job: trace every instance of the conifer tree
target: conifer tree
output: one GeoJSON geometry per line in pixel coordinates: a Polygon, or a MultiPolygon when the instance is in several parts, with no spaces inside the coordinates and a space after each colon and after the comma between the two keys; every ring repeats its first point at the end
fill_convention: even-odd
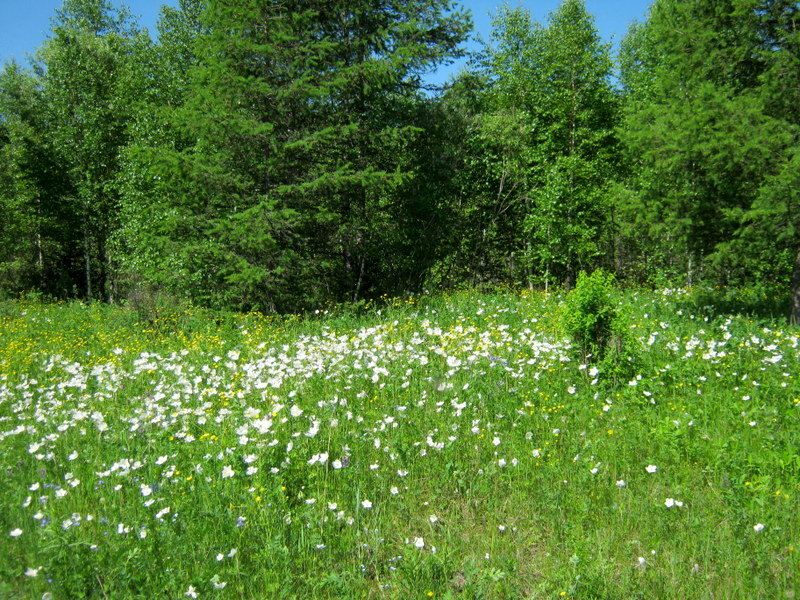
{"type": "Polygon", "coordinates": [[[198,65],[193,69],[185,102],[171,115],[171,126],[182,143],[152,147],[152,173],[157,183],[151,207],[161,218],[149,225],[138,251],[149,253],[151,267],[142,273],[145,278],[207,304],[230,307],[285,310],[327,299],[359,298],[377,286],[381,260],[385,260],[385,238],[394,231],[395,192],[413,176],[407,148],[419,130],[405,119],[404,106],[420,90],[422,73],[454,55],[469,26],[465,17],[444,0],[364,2],[332,2],[323,7],[314,2],[271,3],[260,0],[237,2],[211,0],[202,20],[206,30],[197,42],[198,65]]]}
{"type": "Polygon", "coordinates": [[[623,209],[630,239],[647,240],[639,249],[641,256],[657,257],[650,271],[659,270],[668,277],[682,274],[689,284],[704,274],[724,283],[788,277],[797,244],[786,236],[775,234],[791,222],[791,177],[797,124],[783,99],[797,93],[790,83],[796,75],[788,65],[797,63],[791,46],[797,15],[797,4],[774,0],[656,0],[646,23],[631,32],[623,46],[623,82],[626,86],[625,121],[622,131],[635,177],[623,209]],[[789,83],[780,93],[769,87],[779,80],[789,83]],[[771,235],[756,235],[758,229],[771,235]],[[775,239],[784,240],[775,248],[775,239]]]}

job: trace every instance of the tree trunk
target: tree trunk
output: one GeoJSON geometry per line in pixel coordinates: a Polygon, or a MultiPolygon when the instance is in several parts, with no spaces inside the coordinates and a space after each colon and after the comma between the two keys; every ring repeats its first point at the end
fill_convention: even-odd
{"type": "Polygon", "coordinates": [[[109,271],[108,266],[109,264],[108,257],[105,246],[105,241],[106,237],[105,232],[102,232],[99,237],[97,244],[99,257],[99,266],[97,282],[98,288],[98,298],[107,302],[110,303],[111,301],[108,294],[108,279],[109,271]]]}
{"type": "Polygon", "coordinates": [[[792,278],[791,303],[791,311],[789,321],[791,325],[800,325],[800,245],[798,245],[797,253],[792,278]]]}
{"type": "Polygon", "coordinates": [[[37,250],[36,267],[37,277],[40,291],[45,289],[44,259],[43,261],[43,244],[42,240],[41,229],[37,227],[36,240],[36,252],[37,250]]]}
{"type": "Polygon", "coordinates": [[[575,282],[574,272],[571,264],[568,264],[566,273],[564,281],[565,292],[569,292],[574,288],[575,282]]]}
{"type": "Polygon", "coordinates": [[[90,246],[88,224],[84,223],[83,231],[84,241],[84,250],[86,289],[86,299],[87,303],[92,303],[92,281],[91,274],[90,251],[90,246]]]}

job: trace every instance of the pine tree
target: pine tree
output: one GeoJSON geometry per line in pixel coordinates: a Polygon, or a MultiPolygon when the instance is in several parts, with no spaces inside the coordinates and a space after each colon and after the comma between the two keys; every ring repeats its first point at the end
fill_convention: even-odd
{"type": "Polygon", "coordinates": [[[747,265],[760,264],[771,266],[761,275],[773,280],[785,280],[790,272],[791,305],[789,317],[790,323],[800,326],[800,25],[800,7],[797,2],[785,0],[754,0],[753,4],[757,18],[758,43],[756,57],[764,65],[759,78],[758,93],[764,105],[764,112],[777,123],[778,141],[764,172],[764,180],[750,209],[744,216],[738,244],[733,244],[735,250],[748,259],[747,265]]]}

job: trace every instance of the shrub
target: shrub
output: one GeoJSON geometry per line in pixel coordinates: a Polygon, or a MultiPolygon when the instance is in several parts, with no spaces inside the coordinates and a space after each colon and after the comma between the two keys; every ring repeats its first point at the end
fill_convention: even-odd
{"type": "Polygon", "coordinates": [[[128,294],[125,303],[135,317],[136,321],[141,324],[163,333],[176,331],[181,328],[181,323],[190,307],[189,303],[167,292],[147,286],[133,288],[128,294]]]}
{"type": "Polygon", "coordinates": [[[576,287],[567,294],[563,316],[563,324],[566,332],[572,340],[576,351],[582,361],[597,366],[601,373],[616,381],[633,371],[636,355],[628,321],[615,302],[615,276],[601,269],[594,271],[591,275],[581,272],[578,277],[576,287]]]}

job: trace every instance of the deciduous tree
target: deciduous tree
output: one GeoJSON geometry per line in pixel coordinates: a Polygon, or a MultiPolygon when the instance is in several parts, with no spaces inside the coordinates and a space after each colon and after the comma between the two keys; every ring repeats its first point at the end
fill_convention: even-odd
{"type": "Polygon", "coordinates": [[[482,65],[490,82],[488,114],[484,119],[484,131],[501,149],[494,168],[500,189],[513,189],[521,220],[522,247],[517,251],[528,264],[528,282],[560,280],[569,286],[580,268],[590,266],[605,250],[611,221],[607,189],[617,164],[617,144],[615,136],[616,104],[610,81],[612,69],[608,46],[603,45],[582,0],[564,0],[545,26],[534,23],[524,9],[503,7],[495,20],[493,37],[495,44],[486,50],[482,65]]]}
{"type": "Polygon", "coordinates": [[[69,192],[60,198],[81,225],[74,235],[81,240],[84,278],[82,288],[87,301],[97,296],[103,299],[108,298],[110,291],[107,285],[110,267],[107,249],[108,240],[116,225],[118,198],[116,179],[119,172],[118,156],[127,139],[127,125],[131,118],[132,99],[126,82],[129,70],[134,38],[141,35],[125,9],[115,10],[107,0],[65,0],[54,21],[52,37],[46,42],[39,55],[44,100],[48,114],[50,143],[69,178],[69,192]]]}

